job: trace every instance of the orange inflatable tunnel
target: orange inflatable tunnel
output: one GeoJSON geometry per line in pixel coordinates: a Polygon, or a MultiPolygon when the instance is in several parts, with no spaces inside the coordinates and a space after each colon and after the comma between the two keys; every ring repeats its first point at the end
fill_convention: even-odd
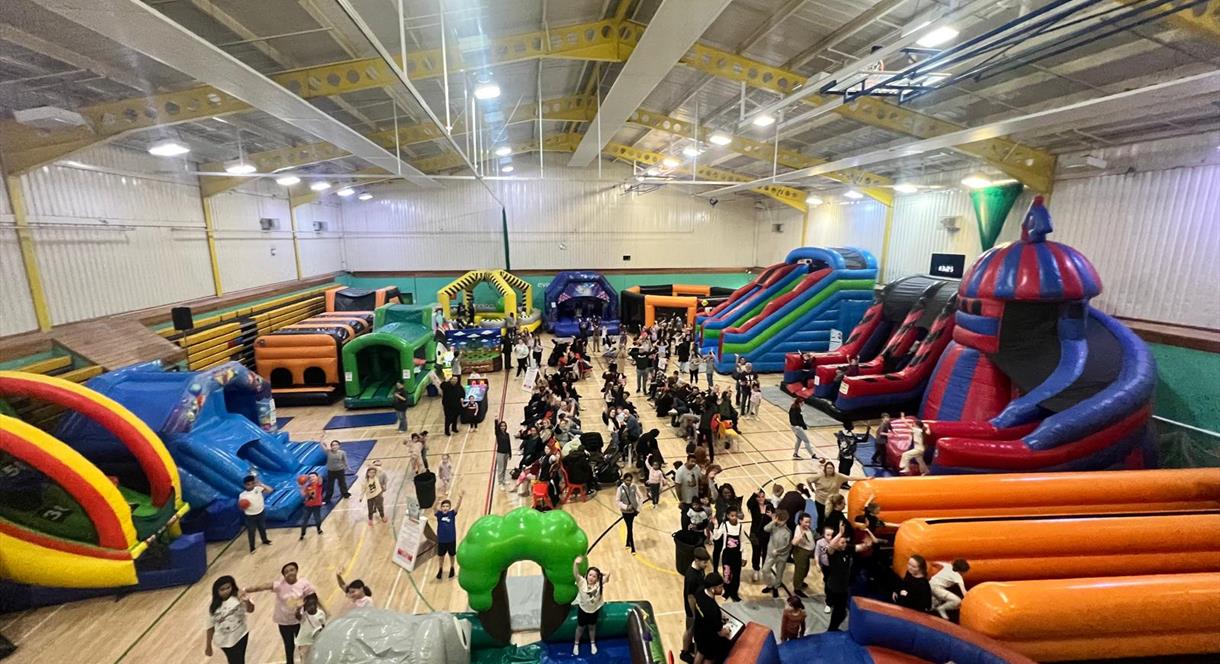
{"type": "MultiPolygon", "coordinates": [[[[961,625],[1041,662],[1144,657],[1198,656],[1187,661],[1220,661],[1214,657],[1220,650],[1220,573],[1182,574],[985,583],[969,591],[961,607],[961,625]]],[[[1143,542],[1147,543],[1155,537],[1149,535],[1143,542]]]]}
{"type": "Polygon", "coordinates": [[[732,294],[733,289],[701,285],[674,284],[670,285],[631,286],[620,292],[620,314],[622,322],[634,326],[652,326],[658,318],[666,318],[675,314],[685,318],[688,324],[693,326],[698,313],[703,307],[716,305],[732,294]]]}
{"type": "Polygon", "coordinates": [[[1147,514],[1104,514],[1073,517],[1029,517],[914,519],[906,521],[899,530],[894,545],[894,570],[901,577],[910,556],[917,553],[931,562],[965,558],[971,566],[966,578],[968,585],[994,581],[1206,572],[1220,572],[1220,510],[1205,512],[1147,514]]]}
{"type": "Polygon", "coordinates": [[[401,303],[401,295],[399,289],[393,286],[371,289],[347,287],[335,287],[325,291],[326,312],[370,312],[383,305],[401,303]]]}
{"type": "Polygon", "coordinates": [[[371,330],[374,316],[371,312],[341,311],[324,313],[259,337],[254,344],[256,372],[272,385],[274,398],[282,404],[317,402],[328,402],[338,395],[338,386],[344,382],[341,363],[341,349],[347,342],[371,330]]]}
{"type": "Polygon", "coordinates": [[[1078,515],[1112,513],[1141,513],[1220,509],[1220,468],[1197,469],[928,476],[873,479],[853,484],[849,496],[849,511],[853,520],[870,500],[880,506],[880,517],[890,523],[901,523],[913,518],[972,517],[1022,515],[1078,515]]]}

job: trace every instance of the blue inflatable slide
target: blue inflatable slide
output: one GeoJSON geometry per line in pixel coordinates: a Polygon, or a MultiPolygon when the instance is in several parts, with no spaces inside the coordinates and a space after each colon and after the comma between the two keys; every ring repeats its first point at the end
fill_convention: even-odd
{"type": "MultiPolygon", "coordinates": [[[[124,405],[160,435],[179,468],[184,498],[193,508],[184,523],[184,530],[204,533],[208,541],[223,540],[236,536],[244,525],[236,503],[245,475],[256,474],[261,482],[274,489],[266,498],[266,515],[270,526],[286,523],[303,504],[296,477],[312,471],[324,472],[325,453],[316,442],[290,442],[288,434],[275,431],[275,413],[270,384],[241,364],[229,362],[204,371],[190,372],[165,371],[158,362],[135,365],[94,377],[86,386],[124,405]]],[[[73,414],[63,420],[56,435],[89,458],[119,464],[131,457],[109,433],[88,419],[73,414]]]]}

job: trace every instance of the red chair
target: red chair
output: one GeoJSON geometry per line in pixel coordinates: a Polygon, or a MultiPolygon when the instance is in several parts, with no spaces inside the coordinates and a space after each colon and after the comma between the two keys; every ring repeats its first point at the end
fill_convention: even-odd
{"type": "Polygon", "coordinates": [[[548,483],[541,481],[534,481],[531,487],[532,505],[533,509],[544,509],[549,510],[554,509],[554,505],[550,497],[548,483]]]}
{"type": "Polygon", "coordinates": [[[585,502],[587,499],[587,493],[585,489],[585,484],[575,484],[570,481],[566,468],[561,460],[558,465],[564,481],[564,489],[559,502],[564,503],[571,502],[574,496],[576,497],[578,502],[585,502]]]}

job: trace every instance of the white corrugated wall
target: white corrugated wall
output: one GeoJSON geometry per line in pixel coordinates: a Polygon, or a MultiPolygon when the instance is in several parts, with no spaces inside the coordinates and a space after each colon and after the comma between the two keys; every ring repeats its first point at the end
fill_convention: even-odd
{"type": "Polygon", "coordinates": [[[169,162],[110,146],[98,146],[76,156],[71,165],[57,164],[40,168],[21,178],[44,287],[53,323],[59,324],[138,309],[211,294],[211,284],[198,190],[192,178],[174,169],[183,162],[169,162]]]}
{"type": "Polygon", "coordinates": [[[342,234],[343,230],[341,205],[333,202],[317,202],[300,206],[295,211],[302,278],[336,272],[343,269],[342,234]],[[321,230],[315,230],[316,226],[315,222],[321,222],[321,230]]]}
{"type": "Polygon", "coordinates": [[[863,199],[859,201],[828,203],[810,209],[808,226],[805,242],[810,246],[837,247],[856,247],[868,250],[880,261],[882,252],[882,241],[886,211],[886,206],[871,199],[863,199]]]}
{"type": "MultiPolygon", "coordinates": [[[[915,194],[896,196],[887,264],[883,278],[886,282],[911,274],[925,274],[929,271],[931,255],[935,253],[964,254],[967,267],[982,253],[977,224],[968,192],[959,188],[952,187],[915,194]],[[957,230],[949,230],[941,221],[947,218],[955,219],[957,230]]],[[[1020,222],[1032,198],[1027,192],[1019,198],[1011,211],[997,244],[1018,238],[1020,222]]]]}
{"type": "Polygon", "coordinates": [[[774,204],[757,212],[757,218],[755,242],[755,259],[753,264],[759,266],[769,266],[783,261],[791,250],[801,246],[801,236],[805,220],[805,214],[790,207],[774,204]]]}
{"type": "Polygon", "coordinates": [[[1095,305],[1113,314],[1135,318],[1220,329],[1220,164],[1059,181],[1050,204],[1055,227],[1052,238],[1080,249],[1095,265],[1105,286],[1102,294],[1094,300],[1095,305]]]}
{"type": "MultiPolygon", "coordinates": [[[[547,165],[544,181],[499,181],[494,183],[507,211],[513,268],[519,269],[686,268],[753,266],[757,218],[751,200],[729,200],[712,207],[707,199],[689,195],[673,185],[646,194],[626,192],[620,183],[593,182],[593,172],[547,165]]],[[[374,201],[344,203],[346,266],[353,271],[453,269],[503,265],[500,207],[477,183],[448,181],[440,190],[381,190],[374,201]]],[[[626,165],[604,165],[603,175],[627,180],[631,172],[626,165]]],[[[519,164],[519,176],[536,173],[529,164],[519,164]]]]}
{"type": "Polygon", "coordinates": [[[296,267],[292,241],[288,200],[282,193],[282,188],[269,181],[261,180],[248,185],[207,198],[211,212],[222,285],[226,293],[296,279],[296,267]],[[260,219],[274,219],[275,229],[265,231],[260,228],[260,219]]]}

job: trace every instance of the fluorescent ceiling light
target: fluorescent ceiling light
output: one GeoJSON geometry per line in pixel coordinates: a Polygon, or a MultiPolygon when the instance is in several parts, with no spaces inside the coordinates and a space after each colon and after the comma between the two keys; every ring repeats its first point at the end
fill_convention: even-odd
{"type": "Polygon", "coordinates": [[[243,161],[236,161],[225,166],[225,171],[230,174],[235,175],[243,175],[255,173],[258,169],[252,164],[247,163],[243,161]]]}
{"type": "Polygon", "coordinates": [[[725,133],[717,131],[711,134],[708,139],[712,143],[719,146],[724,146],[730,144],[732,141],[732,137],[725,133]]]}
{"type": "Polygon", "coordinates": [[[166,140],[154,144],[147,149],[149,153],[155,156],[164,157],[170,157],[179,156],[190,152],[190,148],[184,144],[171,140],[166,140]]]}
{"type": "Polygon", "coordinates": [[[502,173],[511,173],[514,171],[514,167],[510,164],[502,167],[501,170],[502,173]]]}
{"type": "Polygon", "coordinates": [[[325,181],[318,181],[309,185],[311,190],[320,192],[330,188],[331,184],[325,181]]]}
{"type": "Polygon", "coordinates": [[[949,42],[958,36],[959,31],[951,26],[941,26],[925,34],[916,42],[918,46],[926,48],[933,48],[949,42]]]}
{"type": "Polygon", "coordinates": [[[688,145],[682,149],[682,154],[689,158],[693,158],[697,156],[701,151],[694,145],[688,145]]]}
{"type": "Polygon", "coordinates": [[[658,168],[654,166],[655,167],[650,167],[645,171],[646,175],[651,176],[657,176],[660,172],[658,168]]]}
{"type": "Polygon", "coordinates": [[[474,96],[480,100],[489,100],[499,97],[501,93],[500,87],[493,81],[482,81],[474,88],[474,96]]]}
{"type": "Polygon", "coordinates": [[[992,184],[989,179],[978,175],[971,175],[961,179],[961,184],[971,189],[978,189],[990,186],[992,184]]]}
{"type": "Polygon", "coordinates": [[[364,201],[371,200],[374,196],[370,193],[365,192],[360,194],[357,196],[358,200],[364,201]]]}
{"type": "Polygon", "coordinates": [[[510,156],[512,153],[512,147],[505,145],[496,148],[495,153],[497,156],[504,157],[510,156]]]}
{"type": "Polygon", "coordinates": [[[844,193],[844,197],[855,200],[861,199],[865,196],[863,194],[853,189],[854,190],[848,190],[844,193]]]}
{"type": "Polygon", "coordinates": [[[810,206],[819,206],[823,204],[823,199],[815,195],[809,195],[805,200],[806,204],[810,206]]]}
{"type": "Polygon", "coordinates": [[[282,186],[291,186],[300,183],[300,178],[294,175],[287,175],[276,178],[276,183],[282,186]]]}
{"type": "Polygon", "coordinates": [[[893,188],[896,192],[906,194],[916,193],[918,191],[918,187],[912,184],[905,183],[894,184],[893,188]]]}
{"type": "Polygon", "coordinates": [[[354,195],[355,191],[349,187],[344,187],[335,192],[338,196],[343,197],[348,197],[354,195]]]}
{"type": "Polygon", "coordinates": [[[681,164],[678,160],[671,157],[665,157],[662,162],[663,166],[668,169],[672,169],[676,168],[681,164]]]}
{"type": "Polygon", "coordinates": [[[775,117],[769,114],[764,113],[754,117],[752,123],[758,127],[766,127],[775,123],[775,117]]]}
{"type": "Polygon", "coordinates": [[[933,86],[948,78],[948,74],[938,73],[932,73],[934,74],[929,74],[918,81],[919,84],[925,86],[933,86]]]}

